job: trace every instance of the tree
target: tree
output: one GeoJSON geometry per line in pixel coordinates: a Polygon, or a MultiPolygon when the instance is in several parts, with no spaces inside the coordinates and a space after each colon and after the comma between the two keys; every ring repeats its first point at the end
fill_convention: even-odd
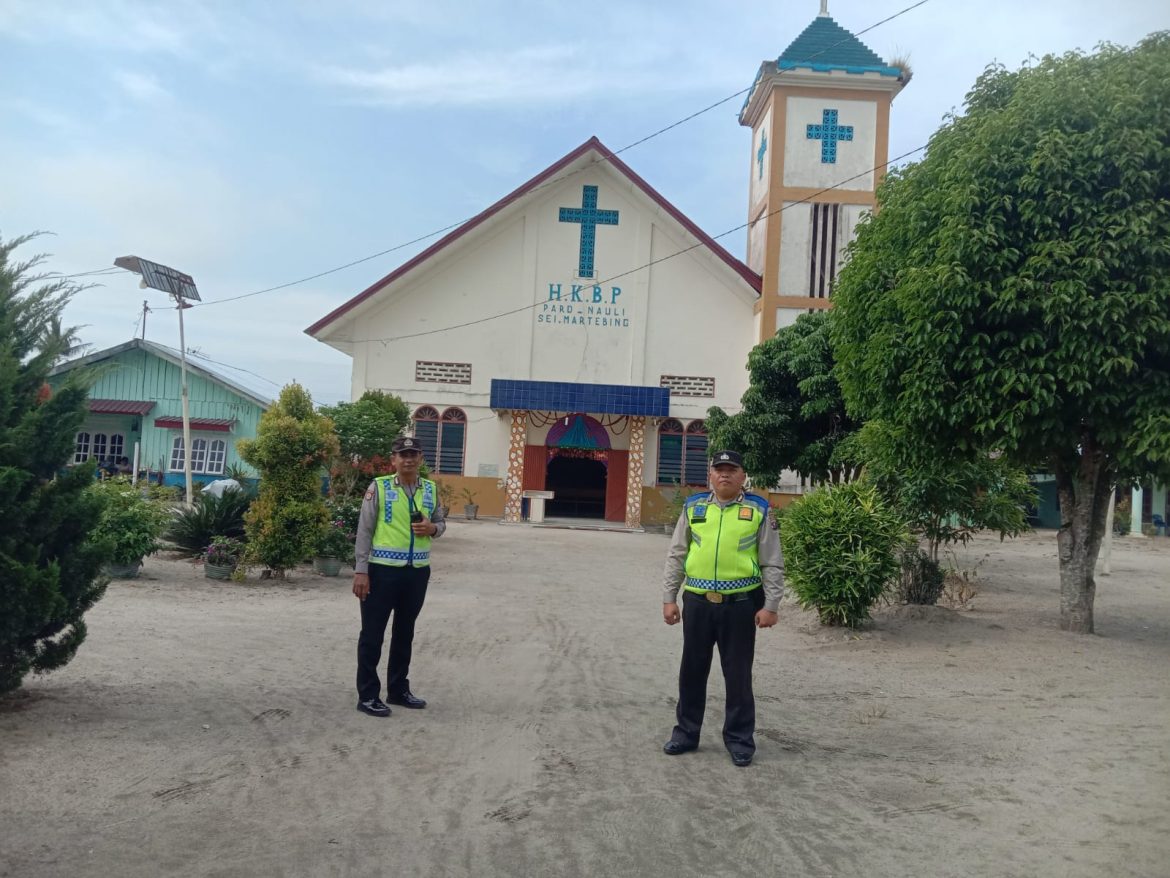
{"type": "Polygon", "coordinates": [[[1170,35],[1158,33],[1129,50],[1107,45],[1095,53],[1047,57],[1014,73],[992,65],[967,95],[965,113],[949,119],[932,138],[924,160],[888,175],[878,192],[878,212],[862,224],[834,294],[833,342],[841,385],[851,413],[866,419],[883,419],[929,448],[967,452],[996,449],[1020,466],[1049,468],[1057,482],[1062,522],[1058,535],[1062,629],[1086,633],[1093,631],[1094,570],[1113,484],[1142,475],[1170,479],[1170,142],[1170,35]]]}
{"type": "Polygon", "coordinates": [[[77,337],[71,329],[61,329],[60,316],[78,287],[33,273],[42,257],[23,262],[12,262],[12,253],[30,238],[22,237],[0,242],[0,518],[5,524],[0,530],[0,693],[16,689],[30,671],[41,673],[63,666],[73,657],[87,634],[83,615],[104,593],[106,581],[99,571],[107,560],[108,547],[90,539],[102,511],[100,499],[85,490],[95,479],[92,463],[61,471],[73,453],[74,439],[86,416],[88,394],[81,371],[72,371],[55,393],[48,390],[47,379],[52,366],[67,354],[77,337]]]}
{"type": "Polygon", "coordinates": [[[775,485],[784,469],[791,469],[814,482],[837,481],[852,475],[852,469],[841,462],[837,453],[840,444],[856,430],[857,424],[848,417],[833,369],[834,361],[829,342],[827,312],[800,315],[793,325],[780,329],[775,336],[759,344],[749,355],[750,386],[741,399],[742,411],[730,417],[716,406],[708,411],[707,427],[713,447],[734,447],[744,454],[746,469],[756,483],[775,485]]]}
{"type": "Polygon", "coordinates": [[[946,455],[909,439],[905,433],[879,421],[871,421],[861,429],[856,446],[866,477],[896,510],[912,531],[926,540],[928,558],[937,564],[941,546],[968,542],[976,532],[987,530],[998,532],[1001,538],[1018,535],[1028,529],[1025,509],[1035,502],[1036,493],[1028,481],[1027,473],[1003,456],[980,452],[961,454],[951,449],[946,455]]]}
{"type": "Polygon", "coordinates": [[[341,402],[334,406],[321,406],[321,413],[332,420],[339,440],[339,452],[329,465],[334,496],[345,497],[364,489],[367,483],[371,464],[376,464],[377,474],[386,472],[394,439],[401,435],[410,420],[410,410],[400,398],[375,390],[365,392],[355,403],[341,402]]]}
{"type": "Polygon", "coordinates": [[[237,447],[242,458],[260,472],[259,494],[245,515],[250,557],[267,567],[265,575],[283,577],[285,571],[312,554],[317,537],[327,521],[327,512],[321,493],[321,479],[326,463],[337,455],[338,445],[332,422],[326,417],[314,411],[311,397],[300,385],[293,383],[283,388],[277,402],[261,416],[255,440],[240,440],[237,447]]]}

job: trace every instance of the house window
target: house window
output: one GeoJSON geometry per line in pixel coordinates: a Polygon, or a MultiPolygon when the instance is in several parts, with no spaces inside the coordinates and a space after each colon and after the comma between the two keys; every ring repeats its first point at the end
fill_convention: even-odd
{"type": "Polygon", "coordinates": [[[124,437],[120,434],[111,434],[109,437],[109,454],[116,461],[124,456],[124,437]]]}
{"type": "Polygon", "coordinates": [[[202,438],[194,438],[192,441],[191,466],[193,472],[204,472],[206,468],[207,448],[207,440],[202,438]]]}
{"type": "Polygon", "coordinates": [[[76,434],[75,443],[75,448],[74,463],[82,463],[88,459],[90,450],[90,434],[87,432],[80,432],[76,434]]]}
{"type": "Polygon", "coordinates": [[[809,296],[813,298],[829,298],[837,273],[837,263],[840,205],[813,203],[811,207],[811,233],[809,288],[809,296]]]}
{"type": "Polygon", "coordinates": [[[458,408],[448,408],[441,415],[434,407],[423,406],[416,410],[414,417],[414,436],[420,443],[426,463],[433,473],[462,475],[464,467],[466,435],[466,414],[458,408]]]}
{"type": "Polygon", "coordinates": [[[183,436],[179,435],[174,437],[172,445],[169,470],[174,471],[180,471],[184,469],[184,447],[183,436]]]}
{"type": "Polygon", "coordinates": [[[208,454],[206,472],[213,474],[221,474],[224,472],[226,457],[226,444],[224,440],[220,439],[215,439],[210,442],[208,454]]]}
{"type": "Polygon", "coordinates": [[[100,463],[104,463],[107,455],[107,436],[103,433],[95,433],[92,437],[92,454],[100,463]]]}

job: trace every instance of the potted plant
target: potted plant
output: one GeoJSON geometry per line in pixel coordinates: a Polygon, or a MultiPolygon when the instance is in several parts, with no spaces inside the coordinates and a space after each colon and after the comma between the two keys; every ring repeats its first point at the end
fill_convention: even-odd
{"type": "Polygon", "coordinates": [[[203,554],[205,576],[212,579],[223,580],[229,580],[243,557],[245,545],[242,541],[231,537],[221,536],[215,536],[206,548],[203,554]]]}
{"type": "Polygon", "coordinates": [[[444,519],[448,516],[450,510],[450,506],[455,496],[455,490],[452,485],[436,480],[436,484],[439,496],[439,504],[442,509],[444,519]]]}
{"type": "Polygon", "coordinates": [[[348,561],[353,557],[355,534],[350,533],[343,520],[337,519],[328,522],[319,533],[313,565],[315,572],[325,576],[338,576],[344,560],[348,561]]]}
{"type": "Polygon", "coordinates": [[[167,523],[169,512],[163,505],[145,498],[124,478],[114,478],[97,482],[88,489],[100,497],[103,507],[94,539],[105,546],[110,560],[107,565],[108,574],[115,578],[136,578],[144,558],[158,549],[160,536],[167,523]]]}
{"type": "Polygon", "coordinates": [[[460,495],[465,502],[464,511],[466,519],[471,520],[476,520],[479,506],[476,502],[477,494],[468,486],[463,486],[460,491],[460,495]]]}

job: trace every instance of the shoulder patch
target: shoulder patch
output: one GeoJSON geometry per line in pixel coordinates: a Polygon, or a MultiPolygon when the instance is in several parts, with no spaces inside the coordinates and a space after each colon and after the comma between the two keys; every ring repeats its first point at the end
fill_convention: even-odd
{"type": "Polygon", "coordinates": [[[738,518],[741,520],[745,520],[749,521],[753,519],[754,513],[754,508],[750,505],[744,505],[746,506],[741,506],[738,512],[738,518]]]}
{"type": "Polygon", "coordinates": [[[700,503],[704,503],[709,496],[709,492],[701,492],[690,495],[685,502],[685,506],[692,507],[700,503]]]}

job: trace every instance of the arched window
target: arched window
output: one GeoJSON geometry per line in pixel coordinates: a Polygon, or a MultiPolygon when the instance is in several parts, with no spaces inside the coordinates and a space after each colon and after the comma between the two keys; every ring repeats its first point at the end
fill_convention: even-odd
{"type": "Polygon", "coordinates": [[[466,434],[466,414],[458,408],[448,408],[443,413],[440,426],[439,448],[440,448],[438,472],[444,474],[462,475],[464,470],[466,434]]]}
{"type": "Polygon", "coordinates": [[[664,486],[682,483],[682,471],[684,428],[678,420],[666,419],[659,428],[659,439],[657,465],[657,483],[664,486]]]}
{"type": "Polygon", "coordinates": [[[74,463],[81,463],[85,461],[89,458],[90,448],[90,434],[87,432],[80,432],[76,434],[75,443],[75,448],[74,463]]]}
{"type": "Polygon", "coordinates": [[[178,435],[173,438],[170,460],[170,471],[182,471],[184,468],[184,461],[185,457],[184,450],[184,441],[182,435],[178,435]]]}
{"type": "Polygon", "coordinates": [[[707,483],[707,439],[704,422],[700,420],[692,421],[685,429],[678,419],[666,419],[659,428],[657,483],[661,485],[679,484],[705,487],[707,483]]]}
{"type": "Polygon", "coordinates": [[[116,461],[125,455],[124,450],[124,438],[122,434],[111,434],[109,437],[109,455],[116,461]]]}
{"type": "Polygon", "coordinates": [[[194,438],[192,441],[191,464],[192,472],[205,472],[206,468],[208,441],[203,438],[194,438]]]}
{"type": "Polygon", "coordinates": [[[208,454],[206,472],[214,474],[221,474],[224,472],[226,456],[226,444],[224,440],[220,439],[215,439],[210,442],[208,454]]]}
{"type": "Polygon", "coordinates": [[[429,406],[422,406],[414,413],[414,438],[421,444],[423,456],[426,463],[432,471],[436,471],[440,417],[437,410],[429,406]]]}
{"type": "Polygon", "coordinates": [[[104,464],[108,451],[107,436],[103,433],[95,433],[92,437],[92,455],[97,458],[100,464],[104,464]]]}
{"type": "Polygon", "coordinates": [[[708,441],[704,420],[694,420],[687,426],[684,441],[684,454],[685,482],[690,485],[701,485],[706,486],[708,481],[708,441]]]}
{"type": "Polygon", "coordinates": [[[432,406],[421,406],[414,414],[414,436],[422,447],[424,459],[434,474],[463,475],[466,437],[466,414],[459,408],[448,408],[441,414],[432,406]]]}

